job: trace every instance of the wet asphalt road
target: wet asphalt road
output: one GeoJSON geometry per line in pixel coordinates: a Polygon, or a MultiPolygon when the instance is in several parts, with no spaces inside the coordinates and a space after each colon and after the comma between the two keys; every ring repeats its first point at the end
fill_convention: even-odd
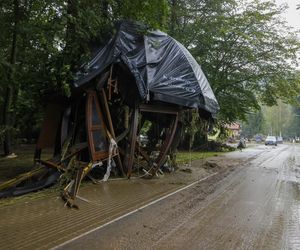
{"type": "Polygon", "coordinates": [[[263,145],[240,152],[234,152],[230,157],[245,157],[246,163],[228,174],[213,178],[174,195],[127,217],[61,246],[60,249],[300,249],[300,146],[293,144],[287,145],[283,144],[276,147],[267,147],[263,145]]]}

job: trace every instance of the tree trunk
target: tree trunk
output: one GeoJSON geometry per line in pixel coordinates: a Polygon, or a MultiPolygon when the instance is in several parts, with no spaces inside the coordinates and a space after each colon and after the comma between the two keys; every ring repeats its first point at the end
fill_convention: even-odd
{"type": "Polygon", "coordinates": [[[3,123],[5,131],[4,136],[3,147],[4,155],[6,156],[11,154],[12,152],[11,144],[12,140],[11,130],[12,126],[11,112],[12,100],[12,95],[13,91],[11,87],[9,85],[6,89],[5,97],[4,101],[3,110],[3,123]]]}
{"type": "Polygon", "coordinates": [[[177,17],[177,0],[171,0],[170,3],[170,13],[171,11],[170,18],[171,19],[170,22],[169,31],[171,36],[174,36],[175,34],[175,28],[177,20],[176,21],[177,17]]]}
{"type": "Polygon", "coordinates": [[[79,45],[77,39],[76,25],[78,15],[78,1],[76,0],[68,0],[67,8],[67,12],[68,16],[72,17],[75,21],[71,19],[68,20],[66,32],[66,44],[64,52],[64,64],[68,64],[70,66],[70,70],[72,73],[75,69],[75,66],[77,62],[78,58],[78,51],[79,45]]]}
{"type": "Polygon", "coordinates": [[[12,154],[12,135],[13,121],[12,117],[13,113],[13,107],[14,81],[14,67],[16,63],[17,49],[18,24],[19,22],[19,0],[14,0],[13,7],[14,5],[14,24],[12,38],[12,43],[10,59],[10,66],[11,66],[8,78],[9,83],[6,89],[5,94],[3,108],[3,123],[5,130],[3,146],[4,154],[6,156],[12,154]]]}

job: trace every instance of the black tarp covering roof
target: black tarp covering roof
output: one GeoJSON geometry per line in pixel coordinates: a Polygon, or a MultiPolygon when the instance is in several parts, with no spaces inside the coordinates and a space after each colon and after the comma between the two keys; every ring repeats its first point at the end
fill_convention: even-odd
{"type": "Polygon", "coordinates": [[[116,35],[103,47],[99,51],[92,60],[83,66],[81,70],[76,75],[74,83],[74,87],[81,87],[102,73],[110,64],[119,63],[125,64],[135,79],[140,96],[142,100],[148,100],[151,93],[151,99],[175,104],[188,107],[202,109],[208,112],[213,116],[218,112],[219,106],[212,90],[200,66],[184,46],[180,43],[165,33],[158,30],[154,31],[149,31],[141,24],[130,22],[122,22],[119,26],[116,35]]]}

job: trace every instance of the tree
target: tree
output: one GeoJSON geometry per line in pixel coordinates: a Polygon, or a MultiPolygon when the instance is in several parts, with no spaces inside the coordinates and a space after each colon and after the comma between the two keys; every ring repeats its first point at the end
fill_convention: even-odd
{"type": "MultiPolygon", "coordinates": [[[[125,19],[129,19],[143,22],[154,29],[158,28],[168,32],[187,47],[202,67],[219,101],[221,109],[218,119],[221,124],[246,119],[247,114],[259,109],[259,103],[274,105],[279,98],[291,103],[299,92],[299,77],[295,73],[296,54],[299,49],[299,42],[292,32],[278,16],[284,10],[277,7],[270,1],[248,0],[244,2],[233,0],[129,0],[39,0],[14,0],[12,5],[9,1],[0,1],[0,26],[2,33],[0,37],[0,112],[1,116],[0,139],[5,133],[5,154],[11,153],[10,143],[13,132],[18,132],[20,137],[32,133],[37,128],[42,116],[43,107],[47,101],[47,97],[54,93],[70,95],[70,85],[74,72],[115,32],[113,23],[125,19]]],[[[192,131],[197,129],[196,124],[192,131]]]]}
{"type": "Polygon", "coordinates": [[[184,6],[185,10],[180,9],[177,13],[177,19],[175,31],[175,36],[187,46],[203,68],[219,102],[221,108],[218,121],[229,123],[238,120],[246,120],[246,114],[259,109],[259,103],[261,102],[267,105],[275,105],[278,97],[288,102],[294,101],[300,90],[299,81],[295,74],[295,66],[297,62],[297,53],[300,47],[299,42],[291,30],[280,18],[280,14],[283,10],[270,1],[215,1],[195,0],[191,1],[177,0],[177,6],[184,6]]]}
{"type": "Polygon", "coordinates": [[[249,137],[250,138],[254,136],[256,134],[262,133],[265,120],[264,117],[262,110],[261,109],[255,113],[251,113],[247,115],[247,122],[242,123],[242,133],[245,137],[249,137]]]}
{"type": "Polygon", "coordinates": [[[11,147],[12,133],[17,131],[20,136],[31,136],[39,125],[42,115],[42,110],[50,95],[59,93],[63,95],[69,95],[71,82],[74,74],[82,64],[114,32],[114,22],[126,18],[145,22],[149,25],[156,28],[163,28],[166,24],[166,18],[168,10],[166,1],[152,1],[86,0],[70,0],[66,1],[60,0],[51,1],[47,0],[36,1],[32,0],[14,0],[13,4],[3,0],[0,4],[0,27],[2,33],[0,39],[0,99],[1,115],[0,138],[4,143],[4,153],[8,156],[12,151],[11,147]]]}
{"type": "MultiPolygon", "coordinates": [[[[15,79],[15,75],[17,59],[17,42],[19,34],[20,16],[20,5],[19,0],[14,0],[12,7],[11,38],[6,41],[10,43],[9,49],[10,53],[7,57],[7,71],[5,79],[7,81],[3,90],[4,94],[3,102],[2,121],[4,131],[4,135],[3,146],[5,155],[10,155],[12,152],[11,146],[12,134],[13,119],[14,107],[13,99],[15,98],[17,89],[15,86],[16,84],[15,79]]],[[[2,11],[7,12],[6,6],[2,6],[2,11]]]]}
{"type": "Polygon", "coordinates": [[[299,130],[300,122],[300,116],[299,107],[293,106],[289,104],[283,103],[282,101],[278,101],[278,105],[271,107],[263,106],[262,109],[264,113],[265,121],[264,125],[261,132],[265,134],[281,135],[285,137],[291,137],[300,136],[300,128],[299,130]]]}

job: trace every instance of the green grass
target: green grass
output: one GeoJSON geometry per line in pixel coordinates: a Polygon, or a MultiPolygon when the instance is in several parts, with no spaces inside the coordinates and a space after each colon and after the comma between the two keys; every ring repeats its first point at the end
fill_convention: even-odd
{"type": "Polygon", "coordinates": [[[225,153],[226,152],[178,152],[176,156],[176,162],[179,164],[185,164],[195,160],[204,159],[215,156],[221,155],[225,153]]]}
{"type": "MultiPolygon", "coordinates": [[[[33,167],[33,162],[35,145],[19,145],[14,151],[14,153],[18,156],[15,158],[11,158],[11,159],[3,157],[4,156],[0,157],[0,181],[5,181],[17,176],[17,175],[30,171],[33,167]]],[[[45,154],[42,153],[42,159],[47,159],[51,158],[51,156],[50,152],[45,152],[45,154]]]]}
{"type": "MultiPolygon", "coordinates": [[[[6,158],[0,155],[0,182],[4,182],[13,178],[23,173],[28,172],[33,169],[33,161],[34,155],[35,145],[20,145],[14,149],[14,153],[18,156],[15,158],[6,158]]],[[[26,201],[27,202],[35,200],[41,198],[45,197],[49,197],[49,195],[59,194],[59,190],[57,186],[56,186],[37,192],[35,192],[21,196],[2,199],[0,199],[0,206],[12,205],[18,203],[26,201]]],[[[52,154],[50,150],[46,150],[42,154],[42,159],[50,159],[52,154]]]]}
{"type": "MultiPolygon", "coordinates": [[[[33,165],[34,145],[23,145],[18,147],[15,151],[17,157],[11,159],[0,157],[0,182],[8,180],[22,173],[30,171],[32,169],[33,165]]],[[[52,195],[59,195],[59,186],[55,186],[48,189],[37,192],[31,193],[23,196],[4,199],[0,199],[0,207],[14,204],[26,201],[32,201],[41,198],[48,197],[52,195]]],[[[185,164],[195,160],[203,159],[224,154],[224,152],[178,152],[176,158],[176,162],[179,164],[185,164]]],[[[42,159],[47,159],[51,158],[51,152],[44,152],[42,159]]]]}

